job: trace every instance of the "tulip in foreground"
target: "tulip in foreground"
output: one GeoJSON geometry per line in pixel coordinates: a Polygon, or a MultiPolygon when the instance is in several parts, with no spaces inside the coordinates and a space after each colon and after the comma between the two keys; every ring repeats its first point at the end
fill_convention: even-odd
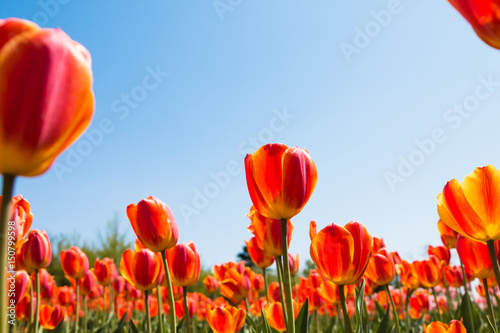
{"type": "Polygon", "coordinates": [[[452,320],[449,324],[445,324],[442,322],[436,321],[424,326],[424,333],[467,333],[466,329],[462,322],[457,320],[452,320]]]}
{"type": "Polygon", "coordinates": [[[240,308],[240,309],[233,307],[229,305],[225,306],[207,305],[206,308],[206,318],[208,323],[214,332],[215,333],[235,333],[239,331],[243,326],[245,321],[246,315],[246,311],[240,308]]]}
{"type": "Polygon", "coordinates": [[[40,323],[43,328],[48,330],[52,330],[63,320],[64,314],[63,309],[59,305],[51,306],[46,304],[42,304],[40,310],[40,323]]]}

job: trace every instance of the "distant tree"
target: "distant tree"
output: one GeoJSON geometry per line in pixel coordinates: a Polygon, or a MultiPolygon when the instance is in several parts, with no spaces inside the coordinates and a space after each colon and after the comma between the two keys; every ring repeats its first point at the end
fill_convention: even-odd
{"type": "Polygon", "coordinates": [[[306,277],[309,276],[310,270],[311,270],[316,268],[315,264],[310,260],[308,258],[305,263],[305,267],[302,271],[302,276],[306,277]]]}
{"type": "MultiPolygon", "coordinates": [[[[120,232],[120,220],[116,212],[112,219],[107,222],[106,229],[103,235],[102,231],[99,235],[99,239],[100,243],[96,251],[96,256],[101,259],[105,257],[108,257],[114,260],[115,264],[119,267],[120,260],[125,250],[131,248],[132,244],[127,241],[127,236],[126,232],[120,232]]],[[[93,260],[91,264],[95,263],[93,260]]]]}
{"type": "Polygon", "coordinates": [[[253,261],[252,260],[248,252],[248,249],[246,245],[244,247],[243,245],[242,251],[237,254],[237,260],[240,261],[242,260],[245,261],[246,265],[247,266],[251,268],[253,270],[257,268],[257,267],[253,261]]]}

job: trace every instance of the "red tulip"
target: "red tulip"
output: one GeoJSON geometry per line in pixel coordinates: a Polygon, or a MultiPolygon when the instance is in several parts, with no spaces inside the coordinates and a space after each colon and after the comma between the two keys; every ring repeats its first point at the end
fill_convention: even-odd
{"type": "Polygon", "coordinates": [[[113,260],[109,258],[105,258],[100,261],[97,257],[94,263],[94,272],[98,283],[103,286],[108,286],[112,281],[115,276],[116,278],[117,272],[116,267],[113,260]]]}
{"type": "Polygon", "coordinates": [[[225,297],[230,300],[233,305],[239,304],[243,299],[247,297],[251,288],[250,270],[247,266],[244,271],[240,272],[234,268],[231,268],[225,271],[223,280],[219,281],[219,285],[220,293],[225,297]]]}
{"type": "Polygon", "coordinates": [[[17,263],[20,263],[30,271],[38,270],[46,267],[50,264],[52,257],[51,245],[46,232],[42,230],[35,230],[30,231],[27,236],[21,243],[18,248],[20,256],[17,263]]]}
{"type": "Polygon", "coordinates": [[[290,219],[301,211],[311,196],[317,181],[317,172],[315,164],[306,150],[296,147],[290,148],[283,144],[275,143],[262,146],[253,154],[248,154],[245,159],[246,180],[251,199],[257,211],[264,216],[273,219],[290,219]]]}
{"type": "Polygon", "coordinates": [[[59,305],[51,306],[46,304],[42,304],[40,308],[40,323],[43,328],[49,330],[53,330],[63,319],[64,315],[63,311],[59,305]]]}
{"type": "Polygon", "coordinates": [[[439,260],[444,260],[446,263],[446,265],[449,265],[451,257],[451,253],[448,247],[444,246],[443,245],[434,247],[430,245],[429,244],[428,250],[428,254],[429,256],[433,254],[433,255],[437,256],[439,260]]]}
{"type": "Polygon", "coordinates": [[[14,19],[0,20],[0,151],[2,152],[0,160],[0,173],[5,174],[27,176],[36,176],[45,172],[51,165],[59,154],[78,138],[90,123],[94,107],[90,54],[84,47],[72,40],[61,29],[40,29],[31,22],[14,19]]]}
{"type": "Polygon", "coordinates": [[[136,289],[144,291],[150,290],[157,287],[160,276],[161,264],[156,254],[147,249],[143,249],[135,253],[129,249],[124,252],[120,265],[120,271],[123,277],[130,283],[135,286],[136,289]]]}
{"type": "MultiPolygon", "coordinates": [[[[286,324],[284,320],[283,308],[280,302],[276,302],[270,304],[265,311],[265,315],[268,322],[270,326],[279,332],[286,332],[286,324]]],[[[299,310],[299,305],[293,300],[294,315],[295,319],[297,317],[299,310]]]]}
{"type": "Polygon", "coordinates": [[[450,249],[455,248],[456,248],[457,239],[459,234],[449,227],[440,219],[437,224],[437,227],[439,232],[441,236],[441,239],[444,245],[450,249]]]}
{"type": "Polygon", "coordinates": [[[374,282],[379,286],[382,286],[392,282],[395,276],[395,265],[391,254],[387,251],[385,247],[381,247],[378,251],[373,253],[364,275],[374,282]]]}
{"type": "Polygon", "coordinates": [[[215,333],[235,333],[239,331],[243,326],[245,321],[246,315],[246,311],[243,309],[239,309],[228,305],[226,306],[206,305],[206,318],[209,325],[215,333]]]}
{"type": "Polygon", "coordinates": [[[85,276],[89,268],[89,264],[88,259],[86,254],[77,247],[73,246],[68,250],[62,250],[60,254],[61,265],[65,274],[70,277],[74,279],[79,279],[85,276]]]}
{"type": "Polygon", "coordinates": [[[316,264],[322,275],[328,278],[337,285],[348,285],[357,283],[362,277],[369,262],[372,254],[372,239],[363,225],[359,222],[355,221],[351,221],[343,227],[333,224],[327,226],[316,234],[313,239],[310,248],[310,253],[312,261],[316,264]]]}
{"type": "Polygon", "coordinates": [[[444,273],[444,267],[446,266],[446,262],[444,260],[440,260],[436,255],[430,255],[428,260],[416,261],[412,263],[413,274],[417,277],[421,285],[426,288],[430,288],[434,287],[439,284],[442,280],[444,273]]]}
{"type": "Polygon", "coordinates": [[[467,333],[466,329],[462,322],[457,320],[452,320],[448,325],[438,321],[433,322],[428,325],[424,325],[424,333],[467,333]]]}
{"type": "MultiPolygon", "coordinates": [[[[475,278],[483,279],[487,278],[491,278],[495,276],[487,245],[467,238],[461,235],[460,235],[457,242],[457,251],[467,273],[468,273],[475,278]]],[[[500,258],[500,241],[495,241],[495,247],[497,258],[500,258]]]]}
{"type": "Polygon", "coordinates": [[[22,298],[27,294],[29,294],[30,278],[26,271],[22,270],[22,271],[13,272],[10,274],[8,274],[7,284],[8,288],[9,305],[12,304],[17,305],[22,298]]]}
{"type": "Polygon", "coordinates": [[[248,253],[251,259],[257,267],[262,268],[266,268],[270,266],[274,263],[274,257],[270,256],[266,256],[263,252],[257,245],[256,237],[252,237],[249,242],[245,240],[245,243],[247,247],[248,253]]]}
{"type": "Polygon", "coordinates": [[[160,252],[173,247],[177,244],[178,238],[178,230],[176,221],[173,214],[168,206],[157,198],[150,195],[149,197],[140,201],[137,205],[131,203],[127,208],[127,215],[136,234],[144,246],[154,252],[160,252]]]}
{"type": "Polygon", "coordinates": [[[95,275],[92,270],[88,270],[84,277],[81,280],[79,284],[79,290],[81,295],[84,296],[88,295],[92,290],[92,289],[96,284],[96,279],[95,275]]]}
{"type": "Polygon", "coordinates": [[[175,286],[192,286],[198,281],[200,274],[201,266],[200,257],[195,245],[191,240],[183,244],[178,244],[174,247],[166,252],[167,259],[172,282],[175,286]]]}
{"type": "Polygon", "coordinates": [[[297,253],[295,257],[295,259],[290,253],[289,255],[289,259],[290,275],[293,276],[297,275],[299,270],[299,254],[297,253]]]}

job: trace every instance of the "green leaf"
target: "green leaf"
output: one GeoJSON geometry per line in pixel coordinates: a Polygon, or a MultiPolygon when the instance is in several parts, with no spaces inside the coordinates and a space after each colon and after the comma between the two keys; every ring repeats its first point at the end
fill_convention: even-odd
{"type": "Polygon", "coordinates": [[[262,327],[262,333],[271,333],[271,330],[264,312],[263,308],[261,309],[262,327]]]}
{"type": "Polygon", "coordinates": [[[493,324],[492,323],[489,317],[490,316],[486,316],[486,320],[488,324],[488,326],[490,333],[497,333],[497,331],[493,324]]]}
{"type": "Polygon", "coordinates": [[[245,319],[246,323],[250,326],[251,330],[256,333],[259,332],[258,326],[255,322],[251,317],[251,316],[247,314],[245,319]]]}
{"type": "Polygon", "coordinates": [[[134,333],[139,333],[139,331],[132,320],[132,318],[129,322],[130,326],[130,328],[129,332],[134,333]]]}
{"type": "Polygon", "coordinates": [[[472,304],[467,294],[462,297],[461,306],[461,312],[463,316],[463,323],[466,328],[467,332],[475,332],[475,329],[479,327],[480,325],[479,315],[476,308],[472,304]]]}
{"type": "Polygon", "coordinates": [[[64,333],[68,332],[68,328],[66,324],[66,322],[63,317],[63,319],[59,324],[54,328],[55,329],[49,332],[58,333],[64,333]]]}
{"type": "Polygon", "coordinates": [[[388,307],[382,320],[378,328],[377,333],[385,333],[389,332],[390,316],[390,307],[388,307]]]}
{"type": "Polygon", "coordinates": [[[117,329],[113,332],[116,333],[121,333],[123,328],[125,324],[126,317],[128,313],[125,313],[122,317],[118,323],[117,329]]]}
{"type": "Polygon", "coordinates": [[[363,313],[364,307],[363,309],[364,297],[365,283],[365,279],[362,279],[362,282],[360,288],[356,290],[355,305],[355,312],[356,326],[355,331],[359,333],[362,333],[364,330],[363,319],[363,313]]]}
{"type": "Polygon", "coordinates": [[[295,331],[298,333],[308,333],[309,320],[308,299],[307,297],[306,300],[303,305],[296,318],[295,323],[295,331]]]}
{"type": "Polygon", "coordinates": [[[94,332],[95,333],[103,333],[108,331],[108,326],[110,325],[114,315],[111,311],[111,313],[109,313],[108,318],[104,323],[103,325],[97,328],[94,332]]]}

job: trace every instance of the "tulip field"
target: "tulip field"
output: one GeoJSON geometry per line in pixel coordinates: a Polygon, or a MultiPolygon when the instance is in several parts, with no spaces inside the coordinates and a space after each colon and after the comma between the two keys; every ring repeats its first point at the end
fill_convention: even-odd
{"type": "MultiPolygon", "coordinates": [[[[210,333],[308,333],[336,332],[343,333],[500,333],[500,171],[491,164],[477,167],[459,181],[454,178],[443,184],[434,204],[439,218],[432,233],[441,237],[441,243],[428,246],[423,260],[406,258],[384,240],[384,235],[365,226],[362,221],[347,221],[342,225],[331,223],[320,229],[314,220],[309,223],[309,253],[290,253],[289,248],[294,230],[294,220],[308,203],[320,179],[314,157],[304,148],[268,142],[244,157],[241,162],[251,207],[240,214],[247,217],[248,240],[241,239],[245,260],[221,262],[205,270],[195,241],[178,241],[186,230],[178,224],[169,204],[152,195],[121,208],[128,220],[127,228],[135,233],[135,244],[119,253],[119,258],[109,258],[72,243],[59,250],[42,225],[33,224],[33,212],[37,209],[23,193],[26,183],[18,184],[17,178],[38,176],[47,172],[62,153],[86,131],[93,117],[95,101],[91,56],[87,49],[60,29],[42,28],[28,20],[17,18],[0,19],[0,171],[3,175],[0,214],[0,333],[78,332],[83,333],[210,333]]],[[[450,1],[474,28],[475,33],[491,47],[500,48],[498,1],[450,1]]]]}

